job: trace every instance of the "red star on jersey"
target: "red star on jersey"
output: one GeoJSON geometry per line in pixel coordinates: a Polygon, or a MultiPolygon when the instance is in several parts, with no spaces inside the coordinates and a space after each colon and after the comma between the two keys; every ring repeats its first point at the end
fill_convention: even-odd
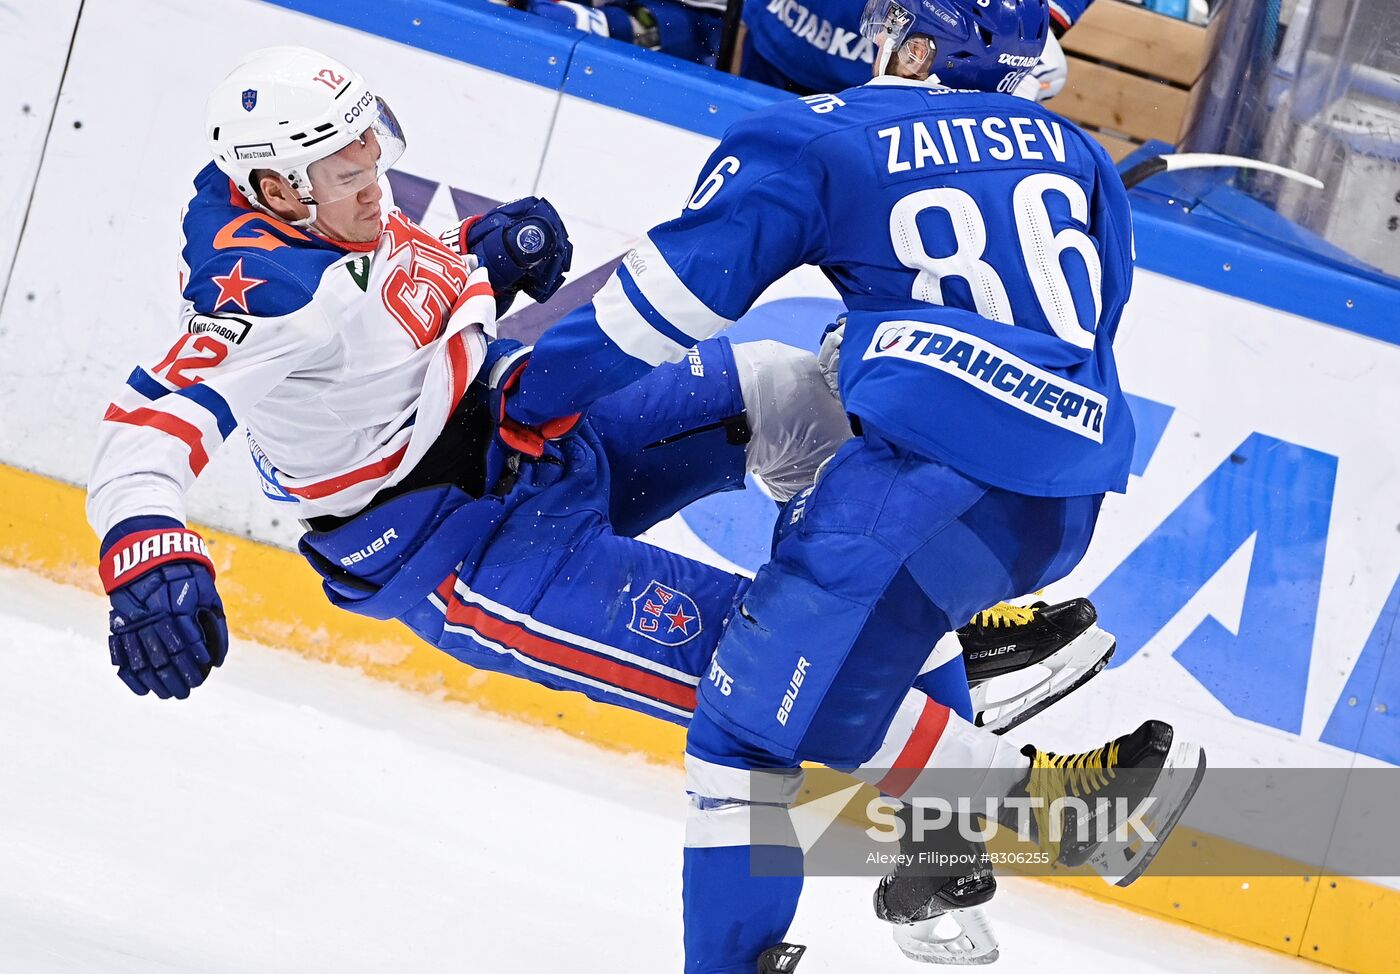
{"type": "Polygon", "coordinates": [[[219,288],[219,294],[213,309],[215,313],[227,303],[234,302],[245,314],[249,311],[246,296],[251,289],[267,281],[246,277],[243,273],[243,258],[240,257],[230,273],[224,276],[215,276],[211,279],[219,288]]]}
{"type": "Polygon", "coordinates": [[[669,633],[678,629],[684,632],[688,632],[688,623],[695,620],[696,617],[686,615],[682,607],[678,607],[673,613],[665,614],[664,617],[669,620],[670,625],[669,633]]]}

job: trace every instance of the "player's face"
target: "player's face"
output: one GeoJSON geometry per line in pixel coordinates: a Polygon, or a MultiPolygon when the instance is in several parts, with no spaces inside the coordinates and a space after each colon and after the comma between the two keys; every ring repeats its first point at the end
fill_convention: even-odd
{"type": "Polygon", "coordinates": [[[892,73],[902,77],[918,80],[925,80],[929,75],[933,60],[934,48],[929,38],[916,35],[908,39],[898,50],[892,62],[892,73]]]}
{"type": "Polygon", "coordinates": [[[383,226],[380,205],[382,193],[377,176],[377,166],[382,149],[373,129],[368,129],[360,138],[331,156],[313,163],[307,169],[313,188],[312,195],[317,201],[315,226],[318,232],[333,239],[355,242],[372,242],[378,238],[383,226]]]}

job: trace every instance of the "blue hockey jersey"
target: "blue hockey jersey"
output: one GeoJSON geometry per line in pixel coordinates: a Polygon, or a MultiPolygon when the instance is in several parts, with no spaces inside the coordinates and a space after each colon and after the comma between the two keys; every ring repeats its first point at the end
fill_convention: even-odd
{"type": "Polygon", "coordinates": [[[1040,496],[1069,496],[1125,489],[1134,431],[1119,385],[1111,344],[1132,282],[1131,218],[1126,192],[1107,154],[1083,131],[1046,109],[1013,96],[959,91],[886,77],[841,93],[781,103],[745,118],[726,132],[681,216],[652,230],[589,305],[567,316],[541,337],[510,412],[529,423],[576,411],[663,361],[673,361],[741,316],[771,283],[802,263],[821,266],[850,309],[840,373],[846,408],[867,426],[989,484],[1040,496]]]}
{"type": "Polygon", "coordinates": [[[833,92],[864,83],[872,77],[875,53],[874,43],[860,36],[859,27],[865,0],[746,0],[743,11],[743,21],[753,48],[778,71],[804,88],[819,92],[833,92]]]}

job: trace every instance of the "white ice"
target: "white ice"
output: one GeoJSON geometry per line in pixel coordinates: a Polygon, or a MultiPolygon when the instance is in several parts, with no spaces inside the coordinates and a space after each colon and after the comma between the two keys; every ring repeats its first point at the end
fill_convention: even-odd
{"type": "MultiPolygon", "coordinates": [[[[0,570],[0,974],[167,972],[413,972],[608,974],[679,971],[679,880],[684,803],[680,771],[597,750],[564,736],[430,699],[262,646],[235,642],[227,665],[185,703],[135,697],[117,680],[106,659],[104,601],[12,570],[0,570]]],[[[1283,969],[1303,963],[1131,913],[1033,880],[1004,880],[992,914],[1003,943],[999,972],[1235,972],[1283,969]]],[[[811,945],[801,974],[934,970],[904,960],[870,910],[871,879],[811,879],[790,939],[811,945]]]]}

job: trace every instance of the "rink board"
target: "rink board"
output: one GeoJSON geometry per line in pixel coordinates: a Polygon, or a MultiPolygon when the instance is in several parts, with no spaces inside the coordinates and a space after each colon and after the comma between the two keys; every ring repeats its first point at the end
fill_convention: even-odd
{"type": "Polygon", "coordinates": [[[55,0],[42,4],[30,4],[22,8],[7,4],[0,5],[0,116],[7,123],[0,127],[0,295],[4,295],[5,287],[28,209],[59,91],[66,53],[76,25],[81,0],[55,0]]]}
{"type": "MultiPolygon", "coordinates": [[[[322,48],[366,69],[392,102],[411,140],[394,188],[400,205],[435,228],[462,210],[534,192],[549,196],[565,216],[576,244],[575,276],[608,264],[646,227],[677,212],[723,125],[763,101],[762,92],[500,11],[431,3],[220,0],[223,18],[193,0],[87,0],[73,37],[77,4],[30,5],[19,25],[31,110],[51,116],[25,129],[26,146],[0,155],[0,209],[29,211],[17,249],[0,228],[0,281],[10,280],[0,312],[0,496],[4,496],[2,558],[92,588],[95,543],[83,520],[80,494],[102,410],[136,358],[158,357],[173,336],[179,210],[203,158],[200,121],[205,92],[248,50],[277,37],[322,48]],[[382,31],[390,42],[315,14],[382,31]]],[[[1141,433],[1130,494],[1110,498],[1086,562],[1050,595],[1091,594],[1120,643],[1114,669],[1032,726],[1036,739],[1080,747],[1136,723],[1148,711],[1204,742],[1215,766],[1360,767],[1400,763],[1400,652],[1391,642],[1400,603],[1400,528],[1394,511],[1400,348],[1387,339],[1400,317],[1396,293],[1323,270],[1222,249],[1144,211],[1137,226],[1144,266],[1120,333],[1120,363],[1141,433]]],[[[455,665],[388,626],[333,612],[288,546],[298,529],[261,497],[238,432],[190,496],[190,519],[210,527],[222,588],[236,633],[671,763],[680,758],[681,734],[673,727],[455,665]]],[[[1115,900],[1349,969],[1398,969],[1384,948],[1400,919],[1400,895],[1387,885],[1310,878],[1263,880],[1147,879],[1115,900]]],[[[685,553],[751,569],[761,557],[769,505],[749,491],[711,500],[655,537],[685,553]]],[[[834,296],[819,274],[800,273],[776,285],[733,335],[812,345],[834,296]]]]}

